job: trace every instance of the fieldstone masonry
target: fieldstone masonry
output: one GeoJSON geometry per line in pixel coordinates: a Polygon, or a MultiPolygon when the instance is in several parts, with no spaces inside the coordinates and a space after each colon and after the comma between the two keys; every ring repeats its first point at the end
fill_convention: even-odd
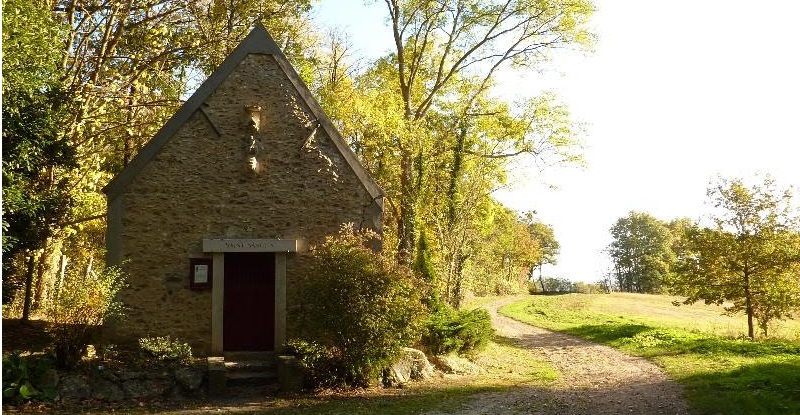
{"type": "MultiPolygon", "coordinates": [[[[129,286],[120,299],[129,307],[125,318],[109,333],[118,339],[170,335],[191,343],[195,355],[208,355],[212,349],[212,308],[216,307],[211,290],[191,290],[189,286],[189,258],[211,258],[215,256],[203,249],[203,239],[254,239],[297,240],[312,245],[337,232],[343,224],[381,230],[382,192],[368,176],[267,33],[258,26],[124,170],[105,188],[109,201],[107,245],[110,264],[121,264],[129,276],[129,286]],[[253,158],[257,159],[258,168],[253,168],[253,158]]],[[[298,302],[293,285],[305,267],[306,252],[285,253],[285,301],[289,336],[292,329],[292,306],[298,302]]]]}

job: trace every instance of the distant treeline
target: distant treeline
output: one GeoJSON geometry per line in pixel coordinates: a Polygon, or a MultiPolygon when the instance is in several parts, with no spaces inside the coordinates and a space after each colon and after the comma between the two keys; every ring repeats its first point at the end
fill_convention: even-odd
{"type": "Polygon", "coordinates": [[[725,309],[730,313],[744,312],[748,316],[749,336],[754,338],[754,322],[766,336],[771,320],[790,317],[800,309],[800,211],[794,199],[792,187],[781,188],[767,175],[755,184],[746,184],[744,180],[719,178],[709,186],[707,194],[712,208],[702,220],[695,221],[685,218],[664,221],[644,212],[632,212],[616,221],[610,230],[613,240],[606,250],[613,264],[603,284],[613,290],[640,293],[669,293],[686,297],[684,304],[699,301],[716,304],[732,304],[725,309]]]}

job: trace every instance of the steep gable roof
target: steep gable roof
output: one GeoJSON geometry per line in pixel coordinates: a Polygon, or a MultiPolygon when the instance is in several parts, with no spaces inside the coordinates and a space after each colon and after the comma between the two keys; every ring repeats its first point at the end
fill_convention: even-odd
{"type": "Polygon", "coordinates": [[[370,195],[381,205],[378,199],[384,196],[382,189],[377,185],[358,160],[313,96],[273,39],[262,25],[258,24],[235,49],[141,150],[122,171],[109,182],[103,189],[110,201],[122,193],[138,174],[155,156],[159,151],[172,137],[211,96],[249,54],[264,54],[273,56],[281,69],[289,79],[303,101],[312,112],[339,152],[346,161],[370,195]]]}

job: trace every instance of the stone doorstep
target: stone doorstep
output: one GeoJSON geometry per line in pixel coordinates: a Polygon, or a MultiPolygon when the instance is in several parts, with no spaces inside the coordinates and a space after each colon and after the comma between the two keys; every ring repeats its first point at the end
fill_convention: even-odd
{"type": "Polygon", "coordinates": [[[275,361],[276,356],[276,352],[264,351],[265,352],[258,351],[254,352],[242,351],[236,351],[234,352],[223,352],[223,357],[226,362],[247,361],[275,361]]]}
{"type": "Polygon", "coordinates": [[[227,378],[224,357],[207,357],[208,367],[208,392],[210,396],[222,396],[226,394],[227,390],[227,378]]]}
{"type": "Polygon", "coordinates": [[[253,386],[273,384],[277,383],[277,372],[251,371],[243,371],[241,372],[227,373],[227,387],[246,386],[253,386]]]}
{"type": "Polygon", "coordinates": [[[225,361],[224,364],[227,373],[245,372],[274,371],[276,368],[276,364],[274,361],[262,360],[251,360],[247,361],[225,361]]]}
{"type": "Polygon", "coordinates": [[[216,396],[227,395],[230,387],[275,385],[278,381],[275,357],[275,352],[226,352],[224,356],[208,357],[209,381],[209,394],[216,396]]]}
{"type": "Polygon", "coordinates": [[[277,378],[276,365],[274,360],[247,360],[245,361],[227,361],[224,363],[226,371],[227,386],[243,386],[264,385],[277,382],[277,378]]]}

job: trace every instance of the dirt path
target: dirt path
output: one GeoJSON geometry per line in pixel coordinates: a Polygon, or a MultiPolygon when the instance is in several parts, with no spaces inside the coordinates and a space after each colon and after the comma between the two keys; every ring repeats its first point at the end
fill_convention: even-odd
{"type": "Polygon", "coordinates": [[[612,348],[593,343],[571,336],[531,326],[500,315],[496,311],[501,307],[524,297],[515,297],[494,302],[486,306],[490,313],[498,335],[510,339],[520,346],[527,348],[554,366],[562,374],[558,380],[547,388],[529,388],[523,387],[504,392],[495,392],[479,394],[456,413],[468,415],[489,414],[554,414],[562,415],[597,414],[689,414],[686,404],[681,397],[682,388],[667,378],[660,368],[644,359],[628,356],[612,348]]]}

